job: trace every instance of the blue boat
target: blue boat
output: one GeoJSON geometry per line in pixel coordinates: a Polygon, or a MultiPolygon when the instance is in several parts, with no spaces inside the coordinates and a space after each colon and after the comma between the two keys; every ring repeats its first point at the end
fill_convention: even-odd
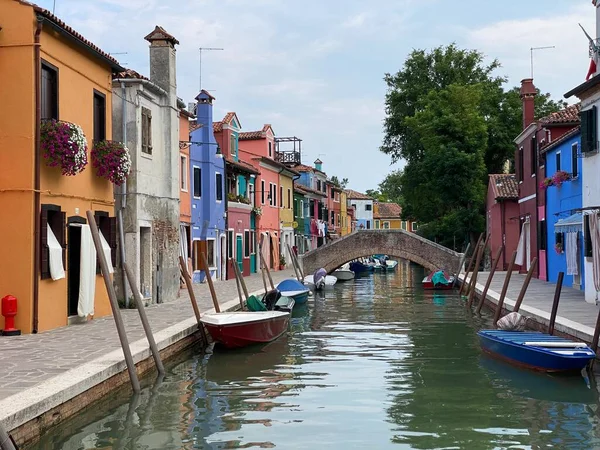
{"type": "Polygon", "coordinates": [[[306,303],[309,295],[310,290],[304,285],[295,279],[286,279],[281,282],[277,285],[277,289],[280,291],[282,296],[289,297],[293,298],[297,305],[301,304],[306,303]]]}
{"type": "Polygon", "coordinates": [[[374,271],[374,267],[372,265],[364,264],[358,261],[354,261],[350,263],[350,270],[354,272],[355,272],[355,274],[368,272],[372,272],[374,271]]]}
{"type": "Polygon", "coordinates": [[[535,370],[547,372],[562,372],[581,371],[589,362],[595,358],[595,352],[585,343],[572,341],[561,337],[538,332],[529,332],[494,330],[480,330],[478,334],[482,348],[486,352],[494,356],[520,366],[535,370]]]}

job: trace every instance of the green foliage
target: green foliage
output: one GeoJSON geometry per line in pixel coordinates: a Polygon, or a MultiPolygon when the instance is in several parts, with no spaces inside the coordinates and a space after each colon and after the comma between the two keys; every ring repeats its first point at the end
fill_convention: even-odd
{"type": "Polygon", "coordinates": [[[345,189],[347,186],[349,182],[348,178],[344,178],[340,181],[337,176],[332,176],[330,179],[330,180],[334,185],[343,189],[345,189]]]}
{"type": "Polygon", "coordinates": [[[389,201],[387,197],[378,190],[371,189],[367,189],[369,190],[366,190],[365,194],[370,197],[377,201],[382,202],[387,202],[389,201]]]}
{"type": "MultiPolygon", "coordinates": [[[[481,51],[461,49],[453,44],[435,48],[431,51],[413,50],[398,73],[384,75],[387,83],[385,133],[381,151],[391,156],[393,162],[404,159],[406,165],[402,171],[392,172],[379,186],[379,193],[392,201],[398,201],[403,206],[403,218],[418,221],[421,225],[419,233],[450,247],[462,245],[464,241],[484,230],[484,206],[487,174],[501,172],[505,161],[512,160],[514,152],[513,139],[522,131],[522,107],[518,87],[505,92],[503,85],[507,78],[494,75],[500,64],[496,59],[487,64],[481,51]]],[[[536,112],[541,117],[564,107],[565,103],[551,100],[549,94],[539,94],[536,99],[536,112]]]]}

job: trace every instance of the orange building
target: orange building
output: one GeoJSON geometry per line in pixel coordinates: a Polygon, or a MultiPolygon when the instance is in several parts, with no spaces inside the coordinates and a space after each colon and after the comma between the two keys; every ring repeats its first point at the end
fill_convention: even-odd
{"type": "MultiPolygon", "coordinates": [[[[113,184],[108,180],[98,176],[92,165],[90,152],[95,141],[103,141],[112,137],[112,73],[124,70],[115,59],[97,47],[48,11],[26,2],[3,0],[0,4],[0,77],[6,84],[0,91],[0,206],[4,213],[0,222],[0,244],[3,256],[0,260],[0,298],[10,293],[19,299],[15,326],[25,333],[43,331],[66,325],[70,322],[108,315],[111,311],[103,281],[89,250],[89,231],[87,227],[86,210],[94,211],[101,231],[111,247],[112,264],[116,263],[116,225],[114,217],[113,184]],[[63,175],[66,164],[62,158],[62,167],[49,167],[41,145],[48,138],[43,126],[54,123],[49,118],[79,125],[86,139],[75,140],[88,161],[83,170],[72,176],[63,175]],[[84,317],[78,317],[80,289],[87,300],[84,317]],[[61,276],[56,275],[58,266],[64,271],[61,276]]],[[[5,324],[0,316],[0,327],[5,324]]],[[[80,158],[75,164],[83,165],[80,158]]]]}
{"type": "MultiPolygon", "coordinates": [[[[179,112],[180,170],[179,180],[180,192],[180,232],[181,254],[186,260],[191,258],[191,225],[192,221],[191,216],[190,175],[190,167],[189,163],[190,159],[190,119],[195,118],[193,114],[185,109],[185,105],[182,101],[179,105],[179,112]]],[[[191,266],[189,269],[191,274],[191,266]]]]}

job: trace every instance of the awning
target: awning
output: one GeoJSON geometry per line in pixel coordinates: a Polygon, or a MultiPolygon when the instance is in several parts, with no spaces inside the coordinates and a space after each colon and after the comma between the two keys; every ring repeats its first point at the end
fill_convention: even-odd
{"type": "Polygon", "coordinates": [[[557,232],[577,232],[582,230],[582,224],[583,222],[582,217],[582,213],[578,212],[566,218],[558,220],[554,227],[557,232]]]}

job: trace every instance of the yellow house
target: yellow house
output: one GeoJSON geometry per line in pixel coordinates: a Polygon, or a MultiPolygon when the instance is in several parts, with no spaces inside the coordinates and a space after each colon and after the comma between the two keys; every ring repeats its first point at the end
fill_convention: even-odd
{"type": "Polygon", "coordinates": [[[281,164],[281,171],[279,174],[279,202],[280,210],[279,214],[280,226],[280,253],[285,256],[285,262],[289,265],[291,261],[288,248],[295,245],[294,229],[294,191],[293,182],[294,178],[298,178],[299,173],[281,164]]]}
{"type": "Polygon", "coordinates": [[[340,235],[343,236],[348,234],[351,232],[350,225],[350,219],[348,215],[347,204],[347,195],[346,191],[342,190],[340,197],[340,216],[341,220],[340,229],[340,235]]]}
{"type": "MultiPolygon", "coordinates": [[[[111,311],[103,281],[89,250],[89,231],[85,211],[93,209],[101,231],[111,248],[113,263],[116,255],[116,229],[114,217],[113,184],[92,167],[91,152],[94,142],[104,142],[112,137],[112,73],[124,70],[115,60],[48,11],[24,1],[2,0],[0,4],[0,79],[5,81],[0,93],[0,207],[5,213],[0,221],[0,240],[3,256],[0,260],[0,297],[10,294],[16,297],[18,302],[16,325],[23,333],[40,332],[95,317],[107,316],[111,311]],[[52,155],[54,143],[63,150],[68,146],[51,135],[49,126],[71,131],[71,148],[79,151],[74,158],[52,155]],[[87,303],[79,309],[80,289],[87,303]],[[81,136],[73,124],[78,125],[86,137],[81,136]]],[[[5,320],[0,316],[0,328],[5,320]]]]}
{"type": "Polygon", "coordinates": [[[407,230],[408,226],[406,221],[401,221],[402,208],[396,203],[375,202],[373,211],[374,227],[376,229],[402,229],[407,230]]]}

